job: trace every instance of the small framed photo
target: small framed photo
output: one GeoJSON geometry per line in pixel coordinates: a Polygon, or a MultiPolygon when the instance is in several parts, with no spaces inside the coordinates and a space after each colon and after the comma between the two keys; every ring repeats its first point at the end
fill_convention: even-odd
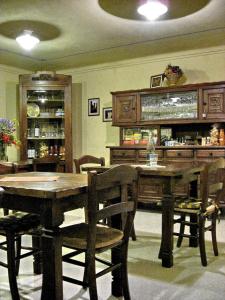
{"type": "Polygon", "coordinates": [[[162,74],[157,75],[151,76],[150,87],[151,88],[161,87],[162,85],[162,74]]]}
{"type": "Polygon", "coordinates": [[[100,115],[100,99],[98,98],[90,98],[92,99],[88,99],[88,116],[95,116],[100,115]]]}
{"type": "Polygon", "coordinates": [[[108,122],[112,121],[112,107],[106,107],[108,108],[103,108],[103,122],[108,122]]]}

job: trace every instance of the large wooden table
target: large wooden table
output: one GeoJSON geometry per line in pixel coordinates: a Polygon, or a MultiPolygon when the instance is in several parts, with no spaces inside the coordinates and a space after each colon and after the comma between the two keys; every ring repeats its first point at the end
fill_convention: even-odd
{"type": "MultiPolygon", "coordinates": [[[[189,165],[175,163],[173,164],[168,164],[160,167],[148,167],[144,165],[132,165],[135,167],[141,167],[138,190],[143,188],[143,181],[146,186],[152,180],[159,182],[162,186],[162,192],[163,196],[161,201],[162,205],[162,234],[160,251],[159,256],[162,260],[162,266],[169,268],[173,266],[173,226],[174,204],[174,194],[173,196],[174,187],[182,181],[186,177],[190,179],[192,178],[190,177],[197,178],[190,181],[190,192],[191,196],[196,196],[198,192],[198,187],[197,176],[191,176],[194,175],[199,175],[202,169],[203,169],[203,165],[189,165]]],[[[97,172],[101,172],[111,167],[112,166],[99,166],[97,167],[93,166],[81,168],[86,171],[96,170],[97,172]]],[[[197,246],[196,241],[190,238],[189,245],[195,247],[197,246]]],[[[193,234],[196,230],[195,226],[190,228],[190,229],[193,234]]]]}
{"type": "MultiPolygon", "coordinates": [[[[13,174],[10,176],[22,177],[26,176],[30,178],[37,176],[43,177],[43,181],[39,182],[0,181],[0,185],[5,189],[5,195],[0,203],[0,207],[40,214],[43,228],[42,242],[43,258],[43,280],[41,300],[63,300],[62,277],[62,262],[61,258],[62,250],[62,239],[60,233],[59,226],[64,222],[64,212],[83,207],[87,200],[87,175],[66,173],[28,172],[24,173],[13,174]],[[46,179],[51,176],[59,176],[58,181],[47,181],[46,179]]],[[[162,265],[170,268],[173,264],[173,195],[172,193],[174,185],[188,172],[199,174],[203,167],[191,167],[174,165],[170,165],[165,168],[143,168],[140,174],[141,177],[155,178],[156,177],[162,180],[163,189],[162,212],[162,240],[160,252],[160,257],[162,260],[162,265]]],[[[114,275],[112,283],[112,294],[117,297],[121,296],[121,286],[119,280],[114,275]]],[[[196,191],[197,182],[193,181],[193,191],[196,191]]],[[[0,178],[4,177],[3,174],[0,178]]]]}
{"type": "MultiPolygon", "coordinates": [[[[40,214],[41,218],[41,223],[43,227],[42,243],[43,257],[43,279],[41,299],[44,300],[63,300],[62,277],[62,262],[61,258],[62,250],[62,239],[60,233],[59,226],[64,222],[64,212],[85,206],[87,195],[87,175],[82,175],[66,173],[27,172],[29,173],[20,173],[6,176],[23,177],[25,176],[31,179],[36,176],[40,176],[44,179],[40,182],[38,182],[0,181],[0,186],[4,187],[5,193],[3,199],[0,203],[0,207],[35,213],[40,214]],[[57,181],[47,181],[48,177],[52,176],[59,176],[57,181]]],[[[2,175],[1,179],[7,175],[2,175]]]]}

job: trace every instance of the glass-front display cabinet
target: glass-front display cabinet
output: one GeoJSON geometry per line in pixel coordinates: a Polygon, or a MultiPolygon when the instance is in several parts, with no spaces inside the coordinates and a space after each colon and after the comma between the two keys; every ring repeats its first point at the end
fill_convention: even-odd
{"type": "Polygon", "coordinates": [[[182,91],[176,92],[170,91],[172,92],[159,93],[143,94],[140,96],[141,102],[141,121],[167,120],[168,119],[196,119],[198,116],[198,96],[197,89],[193,91],[182,91]]]}
{"type": "Polygon", "coordinates": [[[52,73],[40,73],[30,75],[20,75],[20,137],[22,145],[21,150],[21,160],[32,159],[32,158],[50,156],[59,156],[66,172],[72,172],[72,150],[71,109],[71,76],[63,75],[59,75],[52,73]]]}

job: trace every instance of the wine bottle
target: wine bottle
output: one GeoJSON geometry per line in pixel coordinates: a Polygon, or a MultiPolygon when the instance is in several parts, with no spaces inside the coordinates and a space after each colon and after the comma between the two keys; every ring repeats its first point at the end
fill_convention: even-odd
{"type": "Polygon", "coordinates": [[[34,132],[34,136],[37,137],[41,136],[40,135],[40,127],[37,121],[35,124],[34,132]]]}

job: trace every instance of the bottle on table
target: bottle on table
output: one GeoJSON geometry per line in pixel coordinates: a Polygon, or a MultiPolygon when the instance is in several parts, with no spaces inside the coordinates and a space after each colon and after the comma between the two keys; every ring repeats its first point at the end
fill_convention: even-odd
{"type": "Polygon", "coordinates": [[[155,140],[150,132],[149,137],[149,138],[147,146],[147,165],[152,166],[156,166],[157,164],[158,159],[158,155],[155,150],[155,140]]]}

